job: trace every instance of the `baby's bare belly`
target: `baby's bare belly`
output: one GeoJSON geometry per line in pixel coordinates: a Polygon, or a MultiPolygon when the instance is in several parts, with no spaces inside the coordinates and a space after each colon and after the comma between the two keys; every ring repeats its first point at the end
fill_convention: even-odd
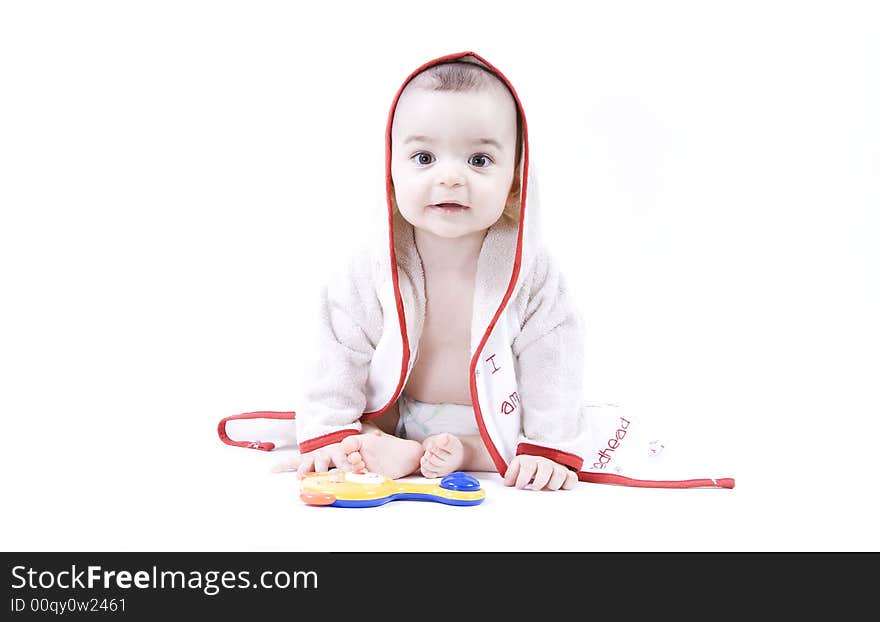
{"type": "Polygon", "coordinates": [[[420,343],[417,359],[404,390],[405,394],[411,398],[422,402],[435,403],[451,403],[471,405],[468,373],[469,357],[468,348],[425,348],[424,344],[420,343]]]}
{"type": "Polygon", "coordinates": [[[457,331],[450,327],[439,327],[426,327],[419,343],[417,358],[404,390],[407,396],[418,401],[432,403],[450,403],[471,405],[468,368],[470,360],[467,328],[457,331]]]}
{"type": "Polygon", "coordinates": [[[473,273],[446,279],[428,276],[426,285],[427,293],[427,304],[425,321],[417,350],[417,357],[404,390],[407,396],[418,401],[430,403],[449,403],[471,405],[469,384],[470,342],[470,329],[474,282],[473,273]]]}

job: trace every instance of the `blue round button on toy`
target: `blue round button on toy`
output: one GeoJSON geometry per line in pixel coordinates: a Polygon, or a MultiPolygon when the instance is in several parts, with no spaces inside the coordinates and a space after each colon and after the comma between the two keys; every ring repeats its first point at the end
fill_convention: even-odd
{"type": "Polygon", "coordinates": [[[448,490],[461,491],[476,491],[480,489],[480,485],[477,479],[467,473],[456,471],[445,476],[440,483],[440,487],[448,490]]]}

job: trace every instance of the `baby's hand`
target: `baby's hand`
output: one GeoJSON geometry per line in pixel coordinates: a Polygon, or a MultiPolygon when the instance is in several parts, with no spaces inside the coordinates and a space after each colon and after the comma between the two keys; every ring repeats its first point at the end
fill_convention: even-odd
{"type": "Polygon", "coordinates": [[[347,457],[341,448],[341,443],[334,443],[314,450],[301,455],[301,461],[297,470],[297,477],[301,478],[311,471],[320,472],[324,472],[329,471],[331,465],[344,470],[352,471],[352,466],[347,457]]]}
{"type": "Polygon", "coordinates": [[[523,489],[531,482],[530,488],[534,490],[548,490],[552,491],[560,489],[567,490],[573,489],[577,479],[577,474],[566,467],[547,458],[523,454],[515,457],[509,465],[503,480],[505,485],[523,489]]]}

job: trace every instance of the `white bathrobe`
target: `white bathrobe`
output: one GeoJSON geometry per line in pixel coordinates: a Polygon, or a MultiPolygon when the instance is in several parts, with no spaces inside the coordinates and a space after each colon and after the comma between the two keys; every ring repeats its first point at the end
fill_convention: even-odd
{"type": "Polygon", "coordinates": [[[296,412],[253,412],[224,418],[217,431],[228,444],[271,450],[277,443],[264,441],[233,441],[226,425],[247,423],[252,427],[258,420],[277,420],[274,432],[306,453],[360,432],[362,422],[378,417],[396,404],[415,362],[426,311],[425,278],[410,224],[391,211],[391,125],[398,99],[409,80],[428,67],[447,60],[463,60],[484,65],[508,86],[519,108],[523,129],[520,223],[500,220],[488,230],[479,255],[470,332],[469,386],[477,429],[500,474],[517,454],[545,456],[577,472],[581,481],[657,487],[734,486],[731,478],[654,479],[650,472],[662,453],[660,441],[640,434],[638,421],[614,405],[592,405],[583,401],[584,336],[581,318],[566,289],[565,280],[538,236],[538,202],[524,110],[513,86],[496,68],[472,51],[439,57],[414,70],[397,91],[387,121],[385,159],[387,212],[382,217],[383,231],[369,244],[353,253],[346,268],[339,271],[323,290],[312,371],[305,380],[296,412]]]}

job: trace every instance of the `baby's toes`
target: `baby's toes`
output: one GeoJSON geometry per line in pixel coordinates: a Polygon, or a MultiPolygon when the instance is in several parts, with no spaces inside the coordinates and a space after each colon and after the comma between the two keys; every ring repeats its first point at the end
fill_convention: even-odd
{"type": "Polygon", "coordinates": [[[451,445],[452,437],[447,433],[442,433],[429,437],[424,443],[425,454],[433,454],[439,457],[442,457],[450,453],[452,449],[451,445]]]}
{"type": "Polygon", "coordinates": [[[453,437],[447,433],[442,433],[434,437],[433,445],[435,452],[441,455],[452,452],[454,448],[453,443],[453,437]]]}
{"type": "Polygon", "coordinates": [[[447,461],[448,454],[445,452],[440,452],[436,450],[430,450],[425,452],[422,459],[426,461],[430,465],[435,468],[442,467],[447,461]]]}
{"type": "Polygon", "coordinates": [[[358,468],[359,463],[363,463],[363,458],[360,452],[363,439],[361,435],[352,435],[343,439],[340,444],[340,449],[354,468],[358,468]]]}
{"type": "Polygon", "coordinates": [[[423,476],[427,478],[433,478],[437,476],[437,472],[436,468],[431,463],[428,458],[427,452],[420,460],[420,469],[423,476]]]}
{"type": "Polygon", "coordinates": [[[358,452],[361,448],[362,439],[361,439],[360,435],[349,435],[342,440],[339,445],[340,449],[344,454],[349,455],[353,453],[358,452]]]}
{"type": "Polygon", "coordinates": [[[364,466],[364,458],[358,450],[351,447],[347,448],[343,445],[342,450],[346,459],[351,466],[353,470],[358,470],[364,466]]]}
{"type": "Polygon", "coordinates": [[[353,452],[347,455],[347,460],[351,465],[352,469],[356,471],[360,469],[365,467],[365,462],[363,458],[359,452],[353,452]]]}

